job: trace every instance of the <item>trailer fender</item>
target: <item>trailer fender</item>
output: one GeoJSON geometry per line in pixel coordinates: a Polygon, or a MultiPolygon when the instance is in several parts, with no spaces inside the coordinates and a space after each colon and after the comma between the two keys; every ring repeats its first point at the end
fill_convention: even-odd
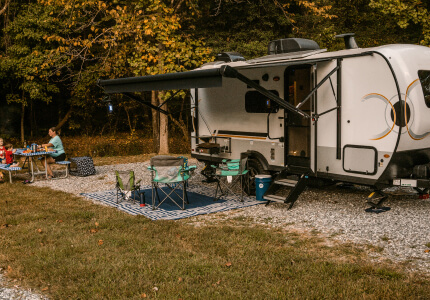
{"type": "Polygon", "coordinates": [[[252,151],[250,150],[246,152],[248,155],[248,160],[252,160],[254,159],[258,161],[262,167],[264,171],[267,171],[269,168],[269,164],[266,158],[260,153],[256,151],[252,151]]]}

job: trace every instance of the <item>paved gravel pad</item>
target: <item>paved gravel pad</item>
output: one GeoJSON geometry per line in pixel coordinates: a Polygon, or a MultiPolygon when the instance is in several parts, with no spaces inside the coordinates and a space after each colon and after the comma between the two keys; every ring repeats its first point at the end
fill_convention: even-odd
{"type": "Polygon", "coordinates": [[[10,284],[6,285],[3,275],[0,274],[0,300],[21,300],[25,299],[26,300],[45,300],[49,299],[34,293],[30,290],[25,290],[17,286],[10,285],[10,284]]]}

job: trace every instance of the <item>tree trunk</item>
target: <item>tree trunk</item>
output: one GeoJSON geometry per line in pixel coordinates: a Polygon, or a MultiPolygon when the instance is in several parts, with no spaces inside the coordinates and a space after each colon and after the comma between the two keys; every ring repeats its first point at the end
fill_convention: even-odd
{"type": "Polygon", "coordinates": [[[55,127],[58,131],[64,124],[65,124],[70,116],[71,116],[72,112],[72,108],[70,108],[68,112],[66,114],[59,122],[55,127]]]}
{"type": "MultiPolygon", "coordinates": [[[[21,129],[21,142],[23,145],[25,138],[24,133],[24,129],[25,113],[25,103],[22,103],[21,120],[21,125],[20,123],[21,129]]],[[[18,148],[17,146],[16,148],[18,148]]]]}
{"type": "Polygon", "coordinates": [[[124,109],[126,113],[129,127],[130,131],[130,134],[134,133],[133,132],[133,128],[131,122],[129,111],[129,109],[125,107],[124,108],[124,109]]]}
{"type": "MultiPolygon", "coordinates": [[[[152,114],[152,119],[153,139],[153,150],[154,154],[159,152],[160,140],[160,125],[159,127],[160,121],[160,113],[153,109],[151,110],[152,114]]],[[[152,91],[151,98],[151,104],[157,106],[158,106],[158,96],[156,91],[152,91]]]]}
{"type": "Polygon", "coordinates": [[[8,7],[10,3],[10,0],[7,0],[5,3],[4,7],[0,10],[0,15],[3,15],[6,11],[6,10],[8,7]]]}
{"type": "MultiPolygon", "coordinates": [[[[168,141],[169,137],[168,130],[168,115],[163,114],[159,113],[160,122],[159,125],[160,138],[159,149],[159,154],[168,154],[169,152],[169,148],[168,141]]],[[[164,66],[164,60],[163,55],[164,47],[161,42],[158,45],[158,64],[159,74],[163,74],[165,73],[164,66]]],[[[158,95],[158,99],[159,103],[162,103],[162,97],[163,99],[164,92],[159,92],[158,95]]],[[[167,111],[167,104],[166,104],[162,107],[160,107],[166,111],[167,111]]]]}
{"type": "Polygon", "coordinates": [[[185,124],[183,120],[179,118],[177,119],[176,119],[170,114],[169,116],[171,121],[182,131],[184,138],[185,142],[189,145],[190,145],[190,138],[187,125],[185,124]]]}
{"type": "Polygon", "coordinates": [[[32,140],[33,136],[33,101],[34,100],[30,99],[30,110],[29,114],[30,128],[30,137],[32,140]]]}
{"type": "MultiPolygon", "coordinates": [[[[160,145],[159,154],[168,154],[169,152],[169,147],[168,143],[169,139],[168,124],[168,115],[162,114],[160,112],[160,145]]],[[[167,111],[167,104],[165,104],[160,108],[167,111]]],[[[160,95],[159,100],[161,103],[161,96],[162,94],[160,92],[159,97],[160,95]]]]}

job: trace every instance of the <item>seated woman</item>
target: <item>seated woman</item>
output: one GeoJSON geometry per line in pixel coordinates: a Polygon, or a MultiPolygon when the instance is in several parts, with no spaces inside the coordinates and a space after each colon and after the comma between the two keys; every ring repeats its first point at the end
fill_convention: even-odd
{"type": "Polygon", "coordinates": [[[48,132],[51,139],[47,144],[42,144],[42,148],[48,147],[52,149],[52,150],[56,150],[56,153],[52,153],[42,159],[42,162],[45,166],[45,158],[46,160],[46,165],[48,176],[48,178],[53,178],[54,176],[51,169],[49,165],[58,161],[64,161],[66,157],[62,142],[59,136],[55,127],[51,127],[48,132]]]}

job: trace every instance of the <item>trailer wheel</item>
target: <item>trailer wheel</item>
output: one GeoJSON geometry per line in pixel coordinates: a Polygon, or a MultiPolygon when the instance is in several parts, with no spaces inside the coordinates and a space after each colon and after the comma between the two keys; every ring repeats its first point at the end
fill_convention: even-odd
{"type": "Polygon", "coordinates": [[[248,169],[247,178],[249,185],[249,189],[250,195],[255,195],[256,189],[255,180],[255,176],[261,174],[268,174],[268,172],[264,170],[263,166],[262,165],[259,160],[252,158],[248,160],[248,169]]]}

